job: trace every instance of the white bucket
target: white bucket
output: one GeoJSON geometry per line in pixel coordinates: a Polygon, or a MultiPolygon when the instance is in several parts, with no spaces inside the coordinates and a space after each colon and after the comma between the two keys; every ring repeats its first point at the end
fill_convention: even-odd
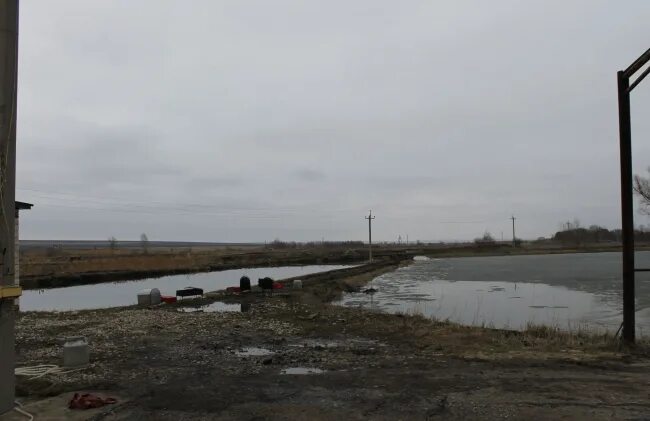
{"type": "Polygon", "coordinates": [[[65,339],[65,343],[63,345],[63,363],[64,367],[73,367],[85,365],[89,363],[89,346],[85,337],[81,336],[77,337],[70,337],[65,339]]]}

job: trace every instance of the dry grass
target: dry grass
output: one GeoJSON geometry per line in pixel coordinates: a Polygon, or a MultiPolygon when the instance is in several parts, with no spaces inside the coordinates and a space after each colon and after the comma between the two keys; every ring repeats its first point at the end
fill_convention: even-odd
{"type": "Polygon", "coordinates": [[[261,247],[248,247],[181,248],[174,249],[166,248],[150,248],[147,253],[139,249],[123,249],[111,250],[106,248],[93,250],[44,249],[24,251],[21,255],[21,279],[28,286],[30,281],[45,279],[102,273],[124,274],[127,280],[134,274],[162,273],[206,271],[235,267],[274,266],[304,264],[341,263],[346,260],[345,249],[286,249],[278,250],[261,247]]]}
{"type": "Polygon", "coordinates": [[[364,310],[337,307],[334,311],[338,314],[345,314],[347,331],[389,340],[396,340],[416,349],[427,350],[460,357],[486,359],[512,358],[516,356],[521,358],[540,359],[617,359],[624,355],[632,355],[647,356],[650,352],[650,343],[646,340],[642,340],[633,348],[623,345],[620,340],[611,333],[596,333],[586,330],[565,331],[557,327],[530,325],[523,331],[513,331],[461,325],[448,321],[442,321],[415,314],[388,314],[372,312],[364,310]]]}

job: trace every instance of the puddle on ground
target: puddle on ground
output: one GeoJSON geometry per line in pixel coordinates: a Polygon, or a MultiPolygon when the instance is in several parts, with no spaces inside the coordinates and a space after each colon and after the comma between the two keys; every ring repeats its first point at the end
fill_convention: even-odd
{"type": "Polygon", "coordinates": [[[221,302],[215,302],[208,305],[201,306],[195,307],[181,307],[177,308],[178,313],[179,312],[189,313],[200,312],[245,312],[249,311],[250,307],[250,303],[233,304],[229,304],[221,302]]]}
{"type": "Polygon", "coordinates": [[[342,340],[334,339],[308,339],[300,341],[301,342],[287,345],[290,347],[306,347],[318,349],[329,349],[345,347],[354,347],[385,346],[375,340],[350,338],[342,340]]]}
{"type": "Polygon", "coordinates": [[[245,347],[234,353],[240,357],[259,356],[267,356],[272,355],[275,353],[268,349],[256,347],[245,347]]]}
{"type": "Polygon", "coordinates": [[[292,367],[281,370],[281,374],[286,375],[300,375],[321,374],[325,372],[325,371],[317,368],[301,367],[292,367]]]}
{"type": "Polygon", "coordinates": [[[414,258],[413,256],[413,260],[417,262],[418,261],[429,261],[430,259],[429,257],[425,256],[415,256],[414,258]]]}
{"type": "Polygon", "coordinates": [[[298,343],[294,344],[290,344],[289,347],[315,348],[316,349],[326,349],[337,348],[343,346],[343,343],[338,341],[325,341],[308,340],[298,343]]]}

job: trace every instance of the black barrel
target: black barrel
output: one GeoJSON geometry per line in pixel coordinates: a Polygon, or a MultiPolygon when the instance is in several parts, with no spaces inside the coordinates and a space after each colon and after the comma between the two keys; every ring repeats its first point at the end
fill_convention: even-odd
{"type": "Polygon", "coordinates": [[[242,276],[240,279],[240,289],[241,291],[250,290],[251,288],[251,284],[250,279],[246,276],[242,276]]]}
{"type": "Polygon", "coordinates": [[[262,289],[269,290],[273,288],[273,283],[274,283],[273,279],[272,279],[268,277],[264,277],[266,278],[262,278],[258,279],[258,284],[262,289]]]}

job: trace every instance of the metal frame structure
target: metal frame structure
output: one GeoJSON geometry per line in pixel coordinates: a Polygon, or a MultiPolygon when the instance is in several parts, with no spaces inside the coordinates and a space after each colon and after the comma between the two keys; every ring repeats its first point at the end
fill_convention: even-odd
{"type": "Polygon", "coordinates": [[[629,343],[635,343],[635,271],[649,271],[649,269],[635,269],[634,242],[634,217],[631,133],[630,92],[650,73],[650,67],[646,68],[631,84],[630,80],[650,61],[650,49],[649,49],[626,69],[617,72],[618,90],[619,125],[620,147],[621,199],[622,225],[622,246],[623,262],[622,266],[623,284],[623,330],[622,335],[624,340],[629,343]]]}

